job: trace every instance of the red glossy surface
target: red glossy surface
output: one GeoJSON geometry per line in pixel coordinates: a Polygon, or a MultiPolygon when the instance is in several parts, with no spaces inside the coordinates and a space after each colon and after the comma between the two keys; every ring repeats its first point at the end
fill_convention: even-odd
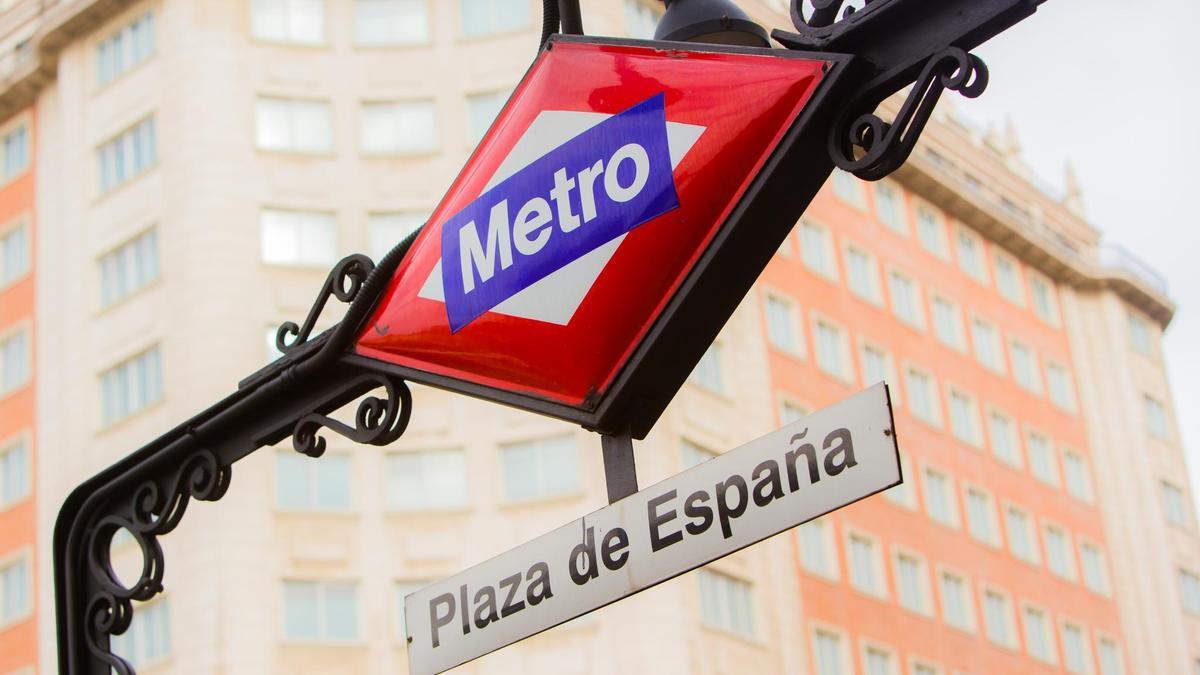
{"type": "Polygon", "coordinates": [[[640,47],[559,43],[539,58],[443,200],[390,283],[387,293],[360,337],[356,351],[368,357],[575,406],[604,391],[725,218],[822,79],[822,61],[750,55],[665,51],[640,47]],[[667,120],[707,127],[673,172],[681,206],[635,229],[624,240],[566,326],[488,312],[452,335],[443,303],[416,296],[441,255],[441,224],[475,199],[536,116],[545,109],[615,113],[664,91],[667,120]]]}

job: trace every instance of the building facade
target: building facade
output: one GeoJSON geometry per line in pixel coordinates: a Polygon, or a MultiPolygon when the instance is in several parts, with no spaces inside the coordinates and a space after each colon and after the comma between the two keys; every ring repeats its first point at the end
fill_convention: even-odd
{"type": "MultiPolygon", "coordinates": [[[[1187,673],[1200,657],[1200,544],[1159,341],[1174,309],[1153,272],[1105,253],[1075,194],[1050,196],[1022,169],[1012,141],[972,130],[944,106],[909,164],[889,180],[872,185],[835,173],[650,436],[636,447],[639,478],[646,486],[882,379],[890,383],[907,482],[899,487],[460,668],[467,673],[548,672],[977,674],[1002,672],[1187,673]]],[[[61,501],[75,485],[231,391],[238,380],[274,358],[275,326],[305,315],[330,266],[351,251],[378,257],[425,219],[534,57],[540,3],[529,0],[150,0],[129,3],[15,0],[1,17],[6,72],[0,93],[5,175],[0,183],[0,345],[21,334],[23,358],[4,356],[0,405],[0,458],[0,497],[0,570],[20,570],[0,590],[0,604],[26,596],[11,622],[0,613],[0,671],[55,668],[50,532],[61,501]],[[9,175],[9,137],[22,129],[25,153],[9,175]]],[[[180,528],[165,538],[167,591],[142,607],[115,650],[148,673],[404,673],[403,596],[605,504],[598,437],[567,425],[430,389],[416,388],[413,422],[402,440],[386,448],[355,446],[332,437],[327,455],[314,461],[283,446],[263,449],[235,465],[231,490],[218,504],[194,504],[180,528]]],[[[589,33],[644,37],[653,31],[659,4],[637,0],[584,2],[589,33]]],[[[766,24],[786,25],[784,2],[740,2],[766,24]]],[[[119,576],[141,562],[136,544],[120,537],[114,544],[119,576]]]]}

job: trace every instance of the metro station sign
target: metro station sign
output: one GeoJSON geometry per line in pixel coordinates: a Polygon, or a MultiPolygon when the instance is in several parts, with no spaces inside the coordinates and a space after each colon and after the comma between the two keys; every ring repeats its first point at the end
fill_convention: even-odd
{"type": "MultiPolygon", "coordinates": [[[[671,303],[690,279],[705,271],[720,274],[724,263],[718,235],[741,224],[734,214],[764,165],[815,98],[837,57],[811,58],[782,50],[742,49],[557,38],[537,59],[422,231],[358,339],[356,353],[400,368],[406,377],[549,414],[603,430],[621,427],[644,434],[737,304],[711,297],[699,323],[671,303]],[[692,337],[656,359],[670,360],[655,379],[632,388],[626,380],[670,323],[688,327],[692,337]],[[661,406],[614,403],[660,389],[666,394],[661,406]]],[[[764,247],[777,250],[785,231],[764,247]]]]}

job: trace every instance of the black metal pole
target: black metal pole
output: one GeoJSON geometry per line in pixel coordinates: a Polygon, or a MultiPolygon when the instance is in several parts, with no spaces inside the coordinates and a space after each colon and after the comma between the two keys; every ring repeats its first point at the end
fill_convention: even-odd
{"type": "Polygon", "coordinates": [[[561,32],[564,34],[571,34],[580,35],[584,34],[579,0],[558,0],[559,11],[561,24],[561,32]]]}
{"type": "Polygon", "coordinates": [[[610,504],[638,492],[636,469],[631,436],[628,432],[619,435],[601,434],[601,441],[608,497],[610,504]]]}

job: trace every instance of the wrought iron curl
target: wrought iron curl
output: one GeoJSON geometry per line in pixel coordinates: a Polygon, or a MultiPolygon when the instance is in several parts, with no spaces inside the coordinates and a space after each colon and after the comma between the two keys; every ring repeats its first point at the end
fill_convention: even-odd
{"type": "MultiPolygon", "coordinates": [[[[803,12],[804,0],[791,0],[790,12],[793,23],[797,30],[802,32],[807,29],[826,28],[837,22],[846,20],[858,10],[852,5],[845,5],[846,0],[810,0],[812,11],[809,16],[805,17],[803,12]]],[[[864,0],[864,9],[873,4],[883,4],[888,0],[864,0]]]]}
{"type": "Polygon", "coordinates": [[[369,396],[360,401],[355,413],[355,425],[352,427],[340,421],[319,413],[311,413],[303,416],[297,421],[293,431],[293,446],[296,451],[311,457],[320,457],[326,451],[326,441],[318,433],[323,426],[357,443],[383,446],[391,443],[403,434],[409,422],[412,406],[411,392],[403,380],[378,373],[371,373],[363,378],[385,389],[385,397],[369,396]]]}
{"type": "Polygon", "coordinates": [[[87,548],[89,574],[99,587],[90,600],[87,608],[88,626],[87,642],[90,652],[118,673],[129,675],[134,671],[124,660],[112,653],[107,644],[109,638],[127,631],[133,616],[132,601],[147,601],[163,590],[164,553],[157,537],[171,532],[179,523],[191,498],[213,502],[224,496],[230,484],[231,468],[219,460],[215,453],[206,448],[193,453],[167,481],[147,480],[134,490],[128,504],[127,515],[109,515],[100,520],[92,530],[87,548]],[[124,528],[139,547],[142,563],[138,578],[128,585],[118,577],[112,565],[111,552],[113,539],[124,528]]]}
{"type": "MultiPolygon", "coordinates": [[[[893,122],[886,122],[872,112],[863,113],[848,124],[841,123],[834,126],[829,141],[830,157],[838,167],[865,180],[879,180],[892,172],[907,160],[930,117],[944,89],[954,90],[971,99],[983,94],[988,82],[988,70],[982,59],[957,47],[948,47],[929,59],[893,122]]],[[[857,101],[848,107],[849,111],[877,105],[878,101],[857,101]]]]}
{"type": "Polygon", "coordinates": [[[292,321],[282,322],[277,331],[275,341],[276,348],[283,353],[290,351],[308,340],[317,320],[331,295],[344,303],[351,303],[358,295],[360,290],[375,266],[370,258],[361,254],[353,254],[341,260],[330,272],[326,279],[317,299],[311,307],[302,327],[292,321]]]}

